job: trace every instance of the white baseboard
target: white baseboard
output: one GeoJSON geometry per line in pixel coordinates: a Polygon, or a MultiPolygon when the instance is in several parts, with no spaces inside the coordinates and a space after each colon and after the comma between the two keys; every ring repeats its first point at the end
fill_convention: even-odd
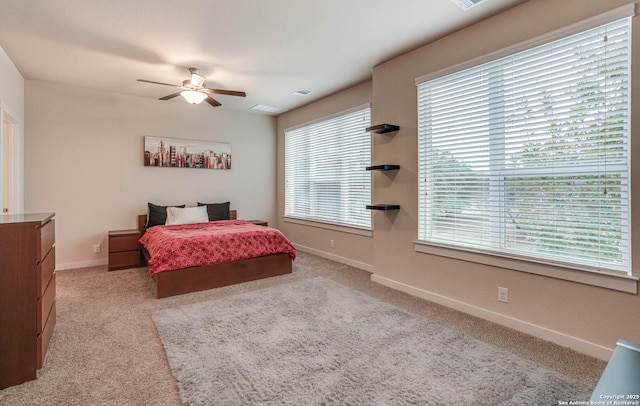
{"type": "Polygon", "coordinates": [[[399,282],[378,275],[372,274],[371,280],[380,284],[435,303],[493,322],[553,343],[570,348],[576,351],[605,361],[609,360],[614,350],[609,348],[593,343],[530,323],[491,311],[453,299],[424,290],[399,282]]]}
{"type": "Polygon", "coordinates": [[[74,262],[64,263],[60,263],[56,264],[56,269],[57,271],[61,270],[65,270],[81,268],[108,265],[108,259],[104,258],[106,259],[102,259],[87,261],[74,262]]]}
{"type": "Polygon", "coordinates": [[[360,269],[373,273],[373,265],[368,264],[358,261],[332,254],[319,250],[301,245],[297,244],[294,244],[295,248],[301,251],[306,252],[328,259],[360,269]]]}

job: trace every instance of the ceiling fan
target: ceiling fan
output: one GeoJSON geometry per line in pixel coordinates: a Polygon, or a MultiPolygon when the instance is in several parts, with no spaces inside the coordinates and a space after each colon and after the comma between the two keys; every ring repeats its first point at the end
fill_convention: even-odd
{"type": "Polygon", "coordinates": [[[192,67],[188,69],[191,74],[191,79],[187,80],[184,80],[182,86],[141,79],[137,79],[137,81],[174,87],[182,90],[181,91],[159,98],[159,100],[168,100],[178,96],[181,96],[191,104],[198,104],[205,101],[214,107],[220,106],[222,104],[212,97],[211,94],[218,94],[243,97],[246,97],[246,93],[241,91],[236,91],[208,88],[204,87],[205,77],[199,74],[199,69],[192,67]]]}

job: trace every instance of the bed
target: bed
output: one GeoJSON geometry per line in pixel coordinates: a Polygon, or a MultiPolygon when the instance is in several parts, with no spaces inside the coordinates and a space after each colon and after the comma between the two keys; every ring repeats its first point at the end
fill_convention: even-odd
{"type": "Polygon", "coordinates": [[[166,226],[158,228],[154,227],[147,229],[148,218],[147,214],[138,216],[138,227],[141,237],[139,241],[143,255],[150,268],[151,277],[156,280],[157,292],[157,297],[162,298],[235,284],[286,274],[292,272],[292,262],[295,258],[296,252],[293,246],[285,252],[275,252],[244,259],[171,269],[151,269],[154,264],[152,252],[156,252],[156,258],[159,258],[158,248],[153,246],[148,239],[158,232],[165,229],[175,233],[178,228],[192,229],[185,232],[205,233],[207,226],[219,230],[225,226],[240,228],[245,231],[250,229],[251,233],[256,235],[266,232],[273,234],[282,234],[278,231],[237,219],[237,214],[235,210],[229,210],[229,220],[225,220],[181,226],[166,226]]]}

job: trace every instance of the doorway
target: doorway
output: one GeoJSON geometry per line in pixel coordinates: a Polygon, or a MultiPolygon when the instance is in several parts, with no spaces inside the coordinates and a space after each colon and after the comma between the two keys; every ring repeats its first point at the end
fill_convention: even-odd
{"type": "Polygon", "coordinates": [[[0,201],[2,210],[2,214],[15,214],[19,212],[20,195],[19,192],[19,154],[20,148],[19,125],[19,121],[7,112],[2,110],[2,129],[0,132],[0,201]]]}

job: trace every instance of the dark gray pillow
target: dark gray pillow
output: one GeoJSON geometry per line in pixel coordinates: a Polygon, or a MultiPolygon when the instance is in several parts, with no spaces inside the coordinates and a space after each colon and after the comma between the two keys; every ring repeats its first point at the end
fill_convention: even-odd
{"type": "Polygon", "coordinates": [[[224,220],[230,220],[230,202],[218,203],[203,203],[197,202],[198,206],[207,206],[207,210],[209,221],[224,220]]]}
{"type": "Polygon", "coordinates": [[[164,225],[166,222],[167,214],[166,207],[173,207],[184,208],[186,205],[172,206],[164,206],[156,205],[148,202],[148,216],[146,228],[150,228],[157,225],[164,225]]]}

